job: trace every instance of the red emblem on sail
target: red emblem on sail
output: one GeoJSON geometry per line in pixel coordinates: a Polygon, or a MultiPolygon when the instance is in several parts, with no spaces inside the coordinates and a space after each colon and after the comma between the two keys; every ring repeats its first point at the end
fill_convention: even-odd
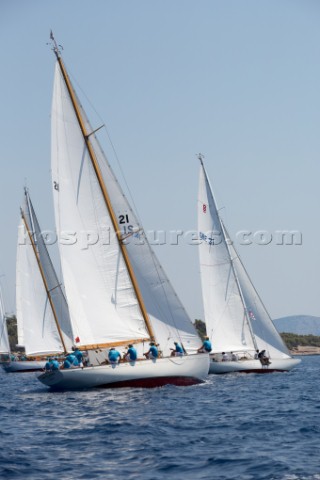
{"type": "Polygon", "coordinates": [[[206,204],[203,204],[203,213],[206,213],[206,208],[207,210],[206,204]]]}
{"type": "Polygon", "coordinates": [[[78,335],[75,339],[75,343],[80,343],[80,339],[78,335]]]}

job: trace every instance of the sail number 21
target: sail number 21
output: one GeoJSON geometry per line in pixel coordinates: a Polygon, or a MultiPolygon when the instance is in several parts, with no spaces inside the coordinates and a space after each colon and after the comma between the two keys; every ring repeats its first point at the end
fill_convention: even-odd
{"type": "Polygon", "coordinates": [[[133,225],[127,225],[129,222],[129,218],[128,214],[124,214],[126,215],[119,215],[118,220],[119,218],[119,224],[122,225],[123,225],[122,230],[124,234],[130,233],[133,232],[133,225]]]}

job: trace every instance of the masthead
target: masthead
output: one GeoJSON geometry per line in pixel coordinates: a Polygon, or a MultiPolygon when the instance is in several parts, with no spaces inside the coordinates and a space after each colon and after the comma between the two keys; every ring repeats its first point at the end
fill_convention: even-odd
{"type": "Polygon", "coordinates": [[[203,166],[203,161],[204,155],[200,153],[198,155],[197,153],[198,159],[199,159],[202,166],[203,166]]]}
{"type": "Polygon", "coordinates": [[[53,50],[58,59],[59,57],[60,59],[61,51],[63,49],[62,45],[58,45],[53,34],[53,32],[54,31],[50,30],[50,39],[52,42],[53,46],[53,50]]]}

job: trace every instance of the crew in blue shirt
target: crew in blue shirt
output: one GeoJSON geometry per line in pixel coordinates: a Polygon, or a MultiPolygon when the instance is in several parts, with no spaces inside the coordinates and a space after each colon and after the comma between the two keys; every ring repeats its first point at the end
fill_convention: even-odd
{"type": "Polygon", "coordinates": [[[50,359],[48,359],[46,363],[44,369],[45,367],[45,371],[51,371],[51,366],[52,360],[50,359]]]}
{"type": "Polygon", "coordinates": [[[182,348],[178,342],[174,342],[175,348],[170,350],[172,350],[171,356],[183,356],[184,354],[183,348],[182,348]]]}
{"type": "Polygon", "coordinates": [[[51,370],[59,370],[60,366],[59,362],[58,362],[57,358],[54,358],[51,363],[51,370]]]}
{"type": "Polygon", "coordinates": [[[150,345],[148,352],[144,353],[144,356],[149,359],[154,359],[158,358],[159,352],[158,354],[158,349],[155,343],[153,342],[152,342],[148,345],[150,345]]]}
{"type": "Polygon", "coordinates": [[[121,359],[121,355],[119,351],[118,351],[113,347],[109,349],[108,358],[110,364],[115,364],[119,363],[120,359],[121,359]]]}
{"type": "Polygon", "coordinates": [[[64,369],[68,369],[71,368],[71,364],[69,360],[67,358],[64,360],[63,367],[64,369]]]}
{"type": "Polygon", "coordinates": [[[73,354],[68,354],[67,358],[72,365],[75,366],[79,366],[79,363],[76,356],[72,353],[73,354]]]}
{"type": "Polygon", "coordinates": [[[83,364],[83,354],[78,347],[73,347],[73,354],[77,359],[80,366],[84,365],[83,364]]]}
{"type": "Polygon", "coordinates": [[[198,353],[210,353],[212,349],[212,345],[209,339],[209,337],[205,337],[204,341],[202,345],[198,350],[198,353]]]}
{"type": "Polygon", "coordinates": [[[79,367],[79,363],[75,355],[70,353],[71,354],[68,354],[64,362],[63,367],[66,368],[79,367]]]}
{"type": "Polygon", "coordinates": [[[60,366],[59,362],[58,361],[56,356],[54,359],[48,359],[48,360],[45,365],[45,371],[48,371],[59,370],[60,366]]]}
{"type": "Polygon", "coordinates": [[[132,362],[136,361],[137,357],[137,351],[132,344],[130,344],[124,358],[125,358],[125,360],[132,362]]]}

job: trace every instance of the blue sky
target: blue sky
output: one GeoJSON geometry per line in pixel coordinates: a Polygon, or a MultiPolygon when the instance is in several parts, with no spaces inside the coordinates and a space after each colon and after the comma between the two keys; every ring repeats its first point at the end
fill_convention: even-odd
{"type": "MultiPolygon", "coordinates": [[[[50,118],[54,57],[48,45],[50,28],[64,48],[63,56],[77,88],[84,92],[99,115],[89,108],[89,115],[94,126],[106,124],[145,229],[187,231],[196,229],[196,207],[199,165],[195,154],[201,151],[228,229],[234,238],[240,230],[275,232],[279,230],[296,230],[302,233],[302,245],[278,245],[273,241],[267,245],[236,245],[256,287],[273,318],[294,314],[320,315],[318,273],[320,265],[319,223],[320,83],[320,3],[312,0],[227,0],[98,0],[38,1],[0,0],[1,77],[0,212],[2,231],[0,238],[0,272],[8,310],[14,310],[16,232],[23,186],[27,183],[42,229],[54,228],[50,171],[50,118]]],[[[182,238],[181,245],[156,245],[155,250],[192,318],[203,318],[197,248],[182,238]]],[[[111,163],[119,171],[115,156],[106,139],[102,138],[111,163]]]]}

